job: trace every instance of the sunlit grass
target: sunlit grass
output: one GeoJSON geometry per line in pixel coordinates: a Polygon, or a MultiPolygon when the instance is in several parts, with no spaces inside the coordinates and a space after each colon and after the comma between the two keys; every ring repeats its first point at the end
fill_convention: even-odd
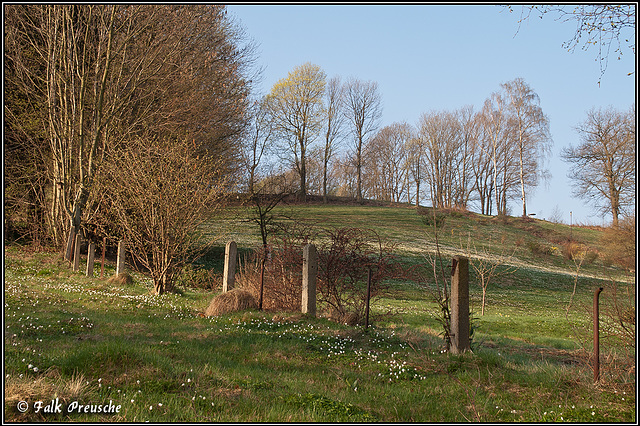
{"type": "MultiPolygon", "coordinates": [[[[471,302],[475,331],[471,354],[451,355],[444,350],[432,302],[426,289],[414,283],[395,282],[393,296],[373,301],[371,327],[367,330],[291,313],[244,312],[209,319],[199,316],[214,293],[184,289],[181,294],[150,295],[150,279],[135,272],[132,286],[112,286],[105,280],[115,272],[109,265],[104,280],[72,273],[56,254],[28,254],[15,247],[7,247],[5,258],[5,411],[8,421],[245,422],[531,422],[561,421],[584,422],[635,422],[635,383],[615,381],[606,364],[602,365],[603,383],[593,385],[591,370],[580,348],[574,325],[588,325],[588,318],[577,312],[565,313],[575,285],[569,263],[554,272],[524,267],[507,279],[499,280],[489,290],[485,316],[479,314],[481,290],[472,277],[471,302]],[[122,407],[118,414],[77,414],[47,415],[16,411],[17,401],[49,401],[58,395],[67,404],[77,399],[86,404],[112,403],[122,407]]],[[[328,211],[312,205],[300,213],[319,223],[375,227],[387,236],[408,241],[402,259],[417,264],[425,237],[423,224],[410,209],[331,207],[328,211]]],[[[491,223],[472,225],[464,218],[453,218],[443,231],[443,242],[453,249],[457,228],[492,227],[491,223]]],[[[573,304],[589,304],[598,281],[580,277],[573,304]]],[[[258,241],[252,230],[233,223],[247,245],[258,241]]],[[[218,269],[219,249],[204,260],[218,269]]]]}

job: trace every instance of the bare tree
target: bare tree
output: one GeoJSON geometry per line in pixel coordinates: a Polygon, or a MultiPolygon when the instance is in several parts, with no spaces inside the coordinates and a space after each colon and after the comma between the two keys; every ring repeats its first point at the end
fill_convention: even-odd
{"type": "Polygon", "coordinates": [[[343,98],[344,90],[339,77],[334,77],[328,81],[326,89],[326,122],[325,143],[322,157],[323,159],[323,169],[322,192],[324,203],[327,203],[327,185],[329,169],[329,162],[334,153],[336,148],[335,144],[342,136],[342,130],[344,119],[344,114],[342,113],[343,105],[343,98]]]}
{"type": "Polygon", "coordinates": [[[277,227],[276,221],[279,216],[273,211],[287,196],[293,192],[285,176],[281,174],[271,174],[257,184],[256,192],[252,192],[249,201],[249,220],[258,226],[262,242],[262,248],[259,252],[260,258],[260,278],[258,286],[258,305],[261,311],[263,307],[265,280],[264,282],[266,264],[269,254],[268,239],[274,228],[277,227]]]}
{"type": "Polygon", "coordinates": [[[419,122],[418,135],[423,141],[426,170],[426,178],[429,183],[432,203],[435,208],[449,208],[454,207],[455,201],[454,193],[460,192],[462,158],[463,153],[460,126],[455,114],[448,112],[431,112],[422,115],[419,122]]]}
{"type": "Polygon", "coordinates": [[[468,204],[472,188],[469,183],[471,179],[473,160],[474,162],[473,149],[474,145],[478,138],[479,128],[477,118],[473,111],[473,106],[468,105],[463,107],[456,111],[456,114],[460,127],[461,149],[462,163],[460,167],[460,178],[459,191],[455,204],[466,210],[468,204]]]}
{"type": "Polygon", "coordinates": [[[469,257],[472,268],[479,279],[482,290],[481,315],[484,315],[485,311],[487,291],[490,283],[502,276],[513,274],[518,268],[514,266],[507,266],[512,260],[516,249],[508,255],[505,255],[504,249],[499,255],[490,254],[486,249],[482,248],[478,250],[477,246],[471,242],[470,235],[467,242],[466,253],[467,257],[469,257]]]}
{"type": "Polygon", "coordinates": [[[355,157],[355,165],[357,177],[357,190],[356,197],[358,202],[363,202],[362,170],[363,162],[362,153],[368,139],[377,129],[382,113],[382,105],[377,83],[373,82],[364,82],[354,78],[350,78],[346,84],[345,89],[345,114],[350,125],[354,139],[355,157]]]}
{"type": "MultiPolygon", "coordinates": [[[[478,138],[472,144],[471,151],[474,159],[470,162],[473,179],[474,179],[473,188],[477,193],[477,198],[480,203],[480,210],[481,214],[491,215],[492,209],[492,198],[494,181],[493,180],[493,166],[490,155],[491,150],[489,139],[480,134],[478,138]]],[[[483,118],[480,114],[478,117],[483,118]]]]}
{"type": "Polygon", "coordinates": [[[299,176],[300,184],[299,195],[302,200],[306,199],[307,191],[307,176],[306,163],[308,154],[307,150],[319,133],[323,123],[323,98],[325,90],[325,74],[319,66],[308,63],[296,67],[286,78],[280,80],[274,85],[268,98],[276,129],[281,137],[286,141],[288,150],[293,156],[293,164],[299,176]]]}
{"type": "Polygon", "coordinates": [[[386,126],[377,133],[375,137],[371,139],[365,148],[364,154],[365,160],[365,172],[364,185],[366,192],[375,198],[383,201],[398,202],[407,194],[408,171],[406,146],[408,142],[412,137],[413,133],[410,125],[406,123],[393,123],[391,126],[386,126]]]}
{"type": "Polygon", "coordinates": [[[486,139],[485,143],[480,144],[481,149],[485,150],[485,154],[489,157],[492,167],[491,187],[493,188],[497,214],[503,216],[507,215],[507,203],[514,190],[514,186],[518,181],[517,175],[514,176],[514,172],[517,168],[515,159],[514,146],[510,143],[511,133],[513,129],[512,123],[506,111],[507,106],[504,97],[499,93],[495,92],[486,100],[481,112],[482,132],[482,137],[486,139]]]}
{"type": "Polygon", "coordinates": [[[42,100],[41,108],[51,155],[46,164],[52,189],[47,208],[53,241],[58,243],[69,226],[78,227],[86,216],[88,206],[95,202],[90,199],[98,168],[129,139],[144,134],[171,134],[179,139],[189,132],[196,149],[206,152],[229,153],[228,144],[242,131],[249,83],[244,77],[249,52],[238,45],[243,35],[227,20],[223,6],[80,5],[12,5],[7,7],[6,29],[9,42],[6,56],[13,66],[16,85],[19,81],[31,101],[42,100]]]}
{"type": "Polygon", "coordinates": [[[544,114],[539,104],[539,97],[522,78],[518,78],[512,81],[502,84],[506,99],[508,103],[507,110],[514,124],[513,138],[516,146],[519,163],[519,175],[521,191],[522,211],[522,218],[527,217],[526,204],[526,194],[525,187],[537,185],[538,176],[544,172],[540,168],[540,164],[546,155],[550,155],[552,141],[550,136],[548,119],[544,114]]]}
{"type": "Polygon", "coordinates": [[[635,124],[635,108],[626,113],[620,112],[612,108],[605,109],[591,109],[587,114],[587,119],[576,127],[582,141],[580,145],[563,149],[562,158],[571,165],[569,177],[573,180],[574,192],[578,196],[592,202],[603,211],[610,211],[614,226],[618,225],[619,216],[626,206],[631,207],[635,204],[636,178],[636,147],[635,124]]]}
{"type": "Polygon", "coordinates": [[[346,151],[344,154],[339,156],[333,163],[332,168],[333,174],[336,178],[337,182],[336,195],[346,197],[355,198],[357,193],[357,176],[355,164],[355,154],[346,151]]]}
{"type": "Polygon", "coordinates": [[[254,194],[254,187],[257,180],[260,166],[273,135],[273,120],[266,102],[266,98],[264,97],[255,101],[252,107],[251,115],[252,117],[245,141],[245,145],[242,153],[243,165],[248,174],[247,179],[248,191],[250,195],[254,194]]]}

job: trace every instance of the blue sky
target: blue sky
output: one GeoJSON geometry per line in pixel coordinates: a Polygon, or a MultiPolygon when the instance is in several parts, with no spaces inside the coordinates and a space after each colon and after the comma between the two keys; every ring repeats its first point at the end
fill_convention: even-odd
{"type": "MultiPolygon", "coordinates": [[[[258,45],[257,65],[264,68],[262,84],[256,88],[263,94],[268,93],[272,86],[297,66],[309,62],[319,65],[329,76],[353,77],[378,83],[383,103],[381,127],[403,121],[415,126],[423,112],[453,110],[471,104],[477,112],[492,92],[499,90],[501,84],[521,76],[539,96],[541,107],[549,119],[554,144],[552,156],[546,164],[553,177],[528,196],[527,210],[540,218],[548,218],[556,211],[560,212],[564,221],[600,225],[611,220],[572,195],[571,183],[567,177],[568,167],[560,158],[561,148],[580,143],[574,127],[584,120],[589,109],[612,106],[619,110],[627,110],[636,100],[636,74],[626,75],[636,70],[635,57],[626,49],[622,61],[611,55],[607,69],[599,86],[600,68],[595,50],[567,52],[562,43],[571,39],[575,31],[575,23],[555,21],[550,15],[541,20],[535,16],[519,25],[521,6],[514,6],[513,14],[503,7],[491,5],[248,5],[237,4],[228,6],[228,11],[258,45]]],[[[514,202],[511,210],[517,215],[521,208],[514,202]]]]}

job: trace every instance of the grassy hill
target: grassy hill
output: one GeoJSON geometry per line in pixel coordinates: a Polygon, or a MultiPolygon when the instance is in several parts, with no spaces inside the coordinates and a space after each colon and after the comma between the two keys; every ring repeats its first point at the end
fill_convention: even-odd
{"type": "MultiPolygon", "coordinates": [[[[503,257],[512,255],[511,263],[527,268],[574,275],[579,266],[581,276],[629,281],[629,274],[612,264],[610,259],[612,255],[600,244],[603,228],[570,226],[533,219],[524,220],[510,217],[504,219],[467,212],[451,211],[439,214],[439,225],[434,231],[431,209],[421,208],[417,214],[416,207],[394,206],[325,205],[319,203],[308,205],[287,205],[274,209],[274,216],[281,216],[280,222],[301,222],[318,227],[351,227],[374,230],[384,239],[397,245],[396,253],[409,261],[416,261],[424,254],[435,251],[437,233],[441,252],[451,255],[457,254],[473,256],[477,253],[494,255],[503,257]],[[568,245],[578,254],[575,260],[567,256],[568,245]],[[592,253],[582,260],[585,251],[592,253]]],[[[261,244],[257,225],[246,220],[252,215],[247,209],[238,207],[228,209],[211,229],[212,235],[225,240],[235,240],[240,247],[255,247],[261,244]]]]}
{"type": "MultiPolygon", "coordinates": [[[[394,295],[373,301],[374,324],[369,330],[289,312],[243,312],[212,318],[199,315],[217,292],[186,288],[179,294],[149,295],[150,279],[135,272],[133,285],[111,285],[105,280],[115,272],[109,264],[104,279],[73,274],[57,253],[35,252],[16,246],[5,246],[5,420],[11,421],[294,422],[386,421],[391,422],[496,422],[519,421],[636,422],[635,361],[624,355],[628,349],[607,338],[602,341],[601,381],[595,385],[588,359],[592,339],[589,311],[595,288],[606,287],[600,298],[603,316],[612,302],[611,285],[614,279],[621,295],[635,287],[635,278],[611,264],[600,241],[601,230],[510,218],[505,220],[453,211],[442,217],[435,232],[430,215],[419,215],[414,208],[399,207],[310,204],[278,207],[277,213],[313,226],[371,228],[396,246],[396,253],[407,267],[425,262],[437,239],[445,260],[453,254],[496,255],[518,270],[489,285],[485,315],[479,315],[481,290],[473,273],[471,279],[471,304],[474,315],[473,353],[454,355],[444,352],[434,305],[425,287],[411,282],[394,281],[394,295]],[[58,398],[62,413],[36,412],[38,400],[45,406],[58,398]],[[118,413],[78,413],[78,404],[98,406],[118,413]],[[20,413],[21,401],[29,408],[20,413]]],[[[261,244],[256,226],[247,222],[247,210],[231,207],[209,225],[209,233],[220,244],[195,266],[220,272],[225,241],[235,239],[242,254],[261,244]]]]}

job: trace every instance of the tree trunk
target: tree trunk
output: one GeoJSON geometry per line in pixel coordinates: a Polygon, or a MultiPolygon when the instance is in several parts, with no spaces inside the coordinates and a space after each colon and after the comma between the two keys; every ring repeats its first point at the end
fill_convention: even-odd
{"type": "Polygon", "coordinates": [[[356,161],[357,179],[357,202],[363,203],[362,186],[362,175],[361,171],[362,167],[361,156],[361,149],[362,143],[360,142],[358,146],[356,161]]]}
{"type": "Polygon", "coordinates": [[[520,166],[520,175],[521,189],[522,211],[522,217],[525,218],[527,217],[526,206],[525,185],[524,182],[524,168],[523,155],[522,142],[520,142],[520,150],[519,154],[520,166]]]}
{"type": "Polygon", "coordinates": [[[326,204],[328,203],[327,188],[327,182],[328,162],[327,149],[325,149],[324,161],[323,168],[323,203],[326,204]]]}

